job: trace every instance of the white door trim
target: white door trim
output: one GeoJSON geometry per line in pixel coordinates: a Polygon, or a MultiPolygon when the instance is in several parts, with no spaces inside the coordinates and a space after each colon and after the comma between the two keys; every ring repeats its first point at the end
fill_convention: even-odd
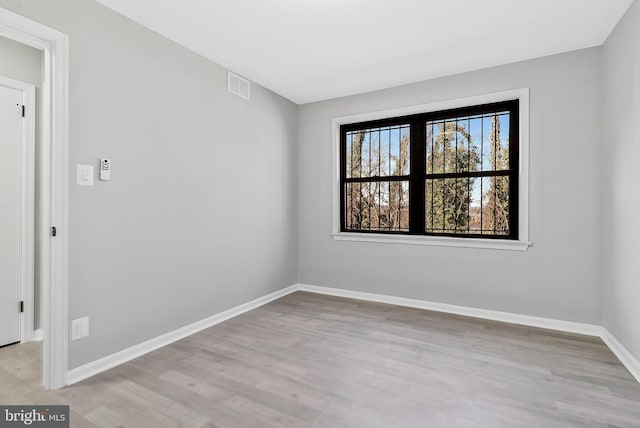
{"type": "Polygon", "coordinates": [[[36,244],[40,254],[39,270],[42,311],[41,321],[43,333],[43,385],[50,389],[59,389],[67,384],[68,348],[68,161],[68,46],[69,40],[67,35],[0,7],[0,35],[43,51],[43,73],[41,133],[42,140],[39,149],[39,211],[41,236],[36,244]],[[49,232],[54,225],[58,229],[57,237],[52,238],[49,232]]]}
{"type": "Polygon", "coordinates": [[[24,303],[23,311],[20,315],[20,339],[21,343],[32,341],[34,337],[34,273],[35,235],[34,229],[35,225],[35,111],[36,107],[35,96],[35,85],[0,76],[0,85],[9,88],[22,92],[22,104],[25,108],[25,115],[22,125],[21,148],[21,159],[22,163],[21,172],[21,260],[22,271],[21,276],[21,298],[24,303]]]}

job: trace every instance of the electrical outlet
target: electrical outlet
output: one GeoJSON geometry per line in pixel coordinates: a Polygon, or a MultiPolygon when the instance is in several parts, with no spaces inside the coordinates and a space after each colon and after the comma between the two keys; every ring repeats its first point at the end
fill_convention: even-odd
{"type": "Polygon", "coordinates": [[[71,339],[74,340],[80,339],[89,336],[89,317],[82,317],[84,318],[79,318],[72,321],[72,326],[71,339]]]}

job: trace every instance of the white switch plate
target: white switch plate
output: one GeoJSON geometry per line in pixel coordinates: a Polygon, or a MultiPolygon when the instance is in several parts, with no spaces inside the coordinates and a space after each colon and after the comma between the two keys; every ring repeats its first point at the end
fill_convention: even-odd
{"type": "Polygon", "coordinates": [[[80,339],[89,336],[89,317],[82,317],[84,318],[79,318],[72,321],[72,326],[71,339],[74,340],[80,339]]]}
{"type": "Polygon", "coordinates": [[[77,164],[77,184],[85,186],[92,186],[94,183],[94,179],[93,166],[89,165],[85,165],[77,164]]]}

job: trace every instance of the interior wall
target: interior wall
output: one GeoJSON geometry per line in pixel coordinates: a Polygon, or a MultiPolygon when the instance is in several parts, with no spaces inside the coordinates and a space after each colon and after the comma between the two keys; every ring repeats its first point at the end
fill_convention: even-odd
{"type": "MultiPolygon", "coordinates": [[[[35,112],[36,126],[36,145],[38,145],[40,140],[40,118],[41,98],[42,76],[42,52],[38,50],[5,38],[0,36],[0,75],[35,85],[36,89],[36,108],[35,112]]],[[[34,329],[40,328],[40,281],[38,269],[35,269],[34,300],[34,329]]],[[[35,241],[38,241],[40,233],[39,226],[40,222],[36,218],[35,227],[35,241]]],[[[39,190],[38,183],[38,178],[36,175],[36,204],[37,204],[39,190]]],[[[38,266],[39,262],[39,255],[36,246],[35,265],[38,266]]],[[[38,156],[38,150],[36,150],[36,157],[35,161],[37,166],[39,161],[38,156]]],[[[36,214],[40,208],[36,205],[36,214]]]]}
{"type": "MultiPolygon", "coordinates": [[[[90,316],[91,336],[70,344],[70,369],[278,289],[299,282],[575,321],[600,324],[603,311],[606,325],[638,358],[640,351],[636,326],[640,324],[633,302],[638,300],[632,242],[638,231],[632,219],[639,203],[631,186],[638,178],[632,165],[638,136],[629,130],[638,116],[638,4],[637,0],[604,46],[412,84],[380,91],[299,106],[253,83],[251,102],[225,93],[225,69],[90,0],[24,0],[23,6],[2,6],[71,35],[70,127],[70,318],[90,316]],[[337,117],[521,88],[531,89],[530,122],[530,237],[534,244],[527,252],[332,241],[331,120],[337,117]],[[101,156],[113,161],[112,181],[85,188],[74,185],[76,163],[96,164],[101,156]]],[[[1,61],[0,68],[16,66],[16,62],[1,61]]],[[[0,39],[0,59],[8,52],[0,39]]]]}
{"type": "Polygon", "coordinates": [[[640,312],[637,307],[640,302],[640,265],[638,261],[637,243],[640,239],[640,225],[637,220],[640,209],[640,196],[637,186],[640,181],[640,170],[637,163],[640,158],[640,136],[638,129],[640,118],[640,3],[636,0],[610,36],[603,49],[604,89],[604,136],[603,140],[605,157],[604,168],[606,172],[603,204],[605,208],[604,223],[605,248],[604,255],[604,326],[640,361],[640,312]]]}
{"type": "Polygon", "coordinates": [[[0,61],[0,75],[41,87],[41,51],[6,38],[0,36],[0,57],[3,61],[0,61]]]}
{"type": "Polygon", "coordinates": [[[354,96],[303,105],[298,110],[298,209],[299,281],[304,283],[580,322],[600,324],[602,307],[601,269],[602,91],[601,51],[598,47],[403,86],[354,96]],[[330,235],[332,231],[332,118],[491,93],[525,87],[530,88],[530,238],[534,245],[525,252],[362,242],[334,241],[330,235]]]}
{"type": "Polygon", "coordinates": [[[226,92],[226,69],[90,0],[24,0],[23,6],[9,9],[70,35],[70,267],[70,319],[90,316],[90,336],[70,343],[70,369],[277,290],[296,282],[296,105],[253,83],[250,102],[226,92]],[[100,157],[112,159],[111,181],[83,187],[75,185],[75,164],[90,164],[97,168],[100,157]]]}

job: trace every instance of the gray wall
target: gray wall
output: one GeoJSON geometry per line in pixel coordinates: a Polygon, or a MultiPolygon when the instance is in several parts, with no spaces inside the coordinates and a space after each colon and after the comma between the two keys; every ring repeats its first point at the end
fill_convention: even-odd
{"type": "MultiPolygon", "coordinates": [[[[40,135],[40,115],[42,72],[42,52],[38,50],[5,38],[0,36],[0,75],[24,82],[30,83],[36,86],[36,145],[39,145],[40,135]]],[[[39,270],[35,268],[34,301],[34,326],[36,329],[40,328],[40,284],[39,270]]],[[[35,225],[36,241],[38,241],[40,233],[39,226],[40,222],[37,219],[35,225]]],[[[39,253],[36,247],[35,261],[36,267],[39,263],[39,253]]],[[[36,176],[36,195],[39,193],[38,180],[36,176]]],[[[37,166],[39,159],[35,159],[37,166]]],[[[36,205],[36,211],[38,212],[38,208],[36,205]]],[[[35,173],[38,174],[38,168],[35,173]]],[[[36,149],[36,157],[38,152],[36,149]]],[[[38,199],[36,196],[36,204],[38,199]]]]}
{"type": "Polygon", "coordinates": [[[640,135],[637,130],[640,123],[640,3],[636,0],[605,44],[603,50],[605,109],[604,107],[604,141],[606,178],[603,204],[606,208],[604,219],[605,233],[604,326],[640,361],[640,311],[638,307],[640,300],[640,268],[637,245],[640,240],[640,226],[637,219],[640,208],[640,194],[637,187],[640,182],[640,135]]]}
{"type": "Polygon", "coordinates": [[[70,172],[70,318],[90,316],[91,336],[70,343],[70,369],[287,286],[296,282],[296,104],[254,84],[251,102],[227,93],[225,69],[90,0],[24,0],[24,6],[10,9],[70,35],[70,172]],[[97,164],[99,157],[112,158],[112,181],[85,188],[74,185],[76,163],[97,164]]]}
{"type": "Polygon", "coordinates": [[[32,84],[41,87],[41,51],[5,38],[0,36],[0,75],[32,84]]]}
{"type": "Polygon", "coordinates": [[[299,282],[383,294],[567,320],[600,324],[601,319],[601,185],[602,173],[601,144],[602,130],[601,51],[595,48],[457,75],[360,95],[304,105],[298,109],[298,173],[299,181],[298,206],[299,282]],[[335,241],[330,236],[332,225],[332,205],[331,120],[335,117],[489,93],[525,87],[530,87],[530,207],[530,237],[534,245],[526,252],[335,241]]]}

